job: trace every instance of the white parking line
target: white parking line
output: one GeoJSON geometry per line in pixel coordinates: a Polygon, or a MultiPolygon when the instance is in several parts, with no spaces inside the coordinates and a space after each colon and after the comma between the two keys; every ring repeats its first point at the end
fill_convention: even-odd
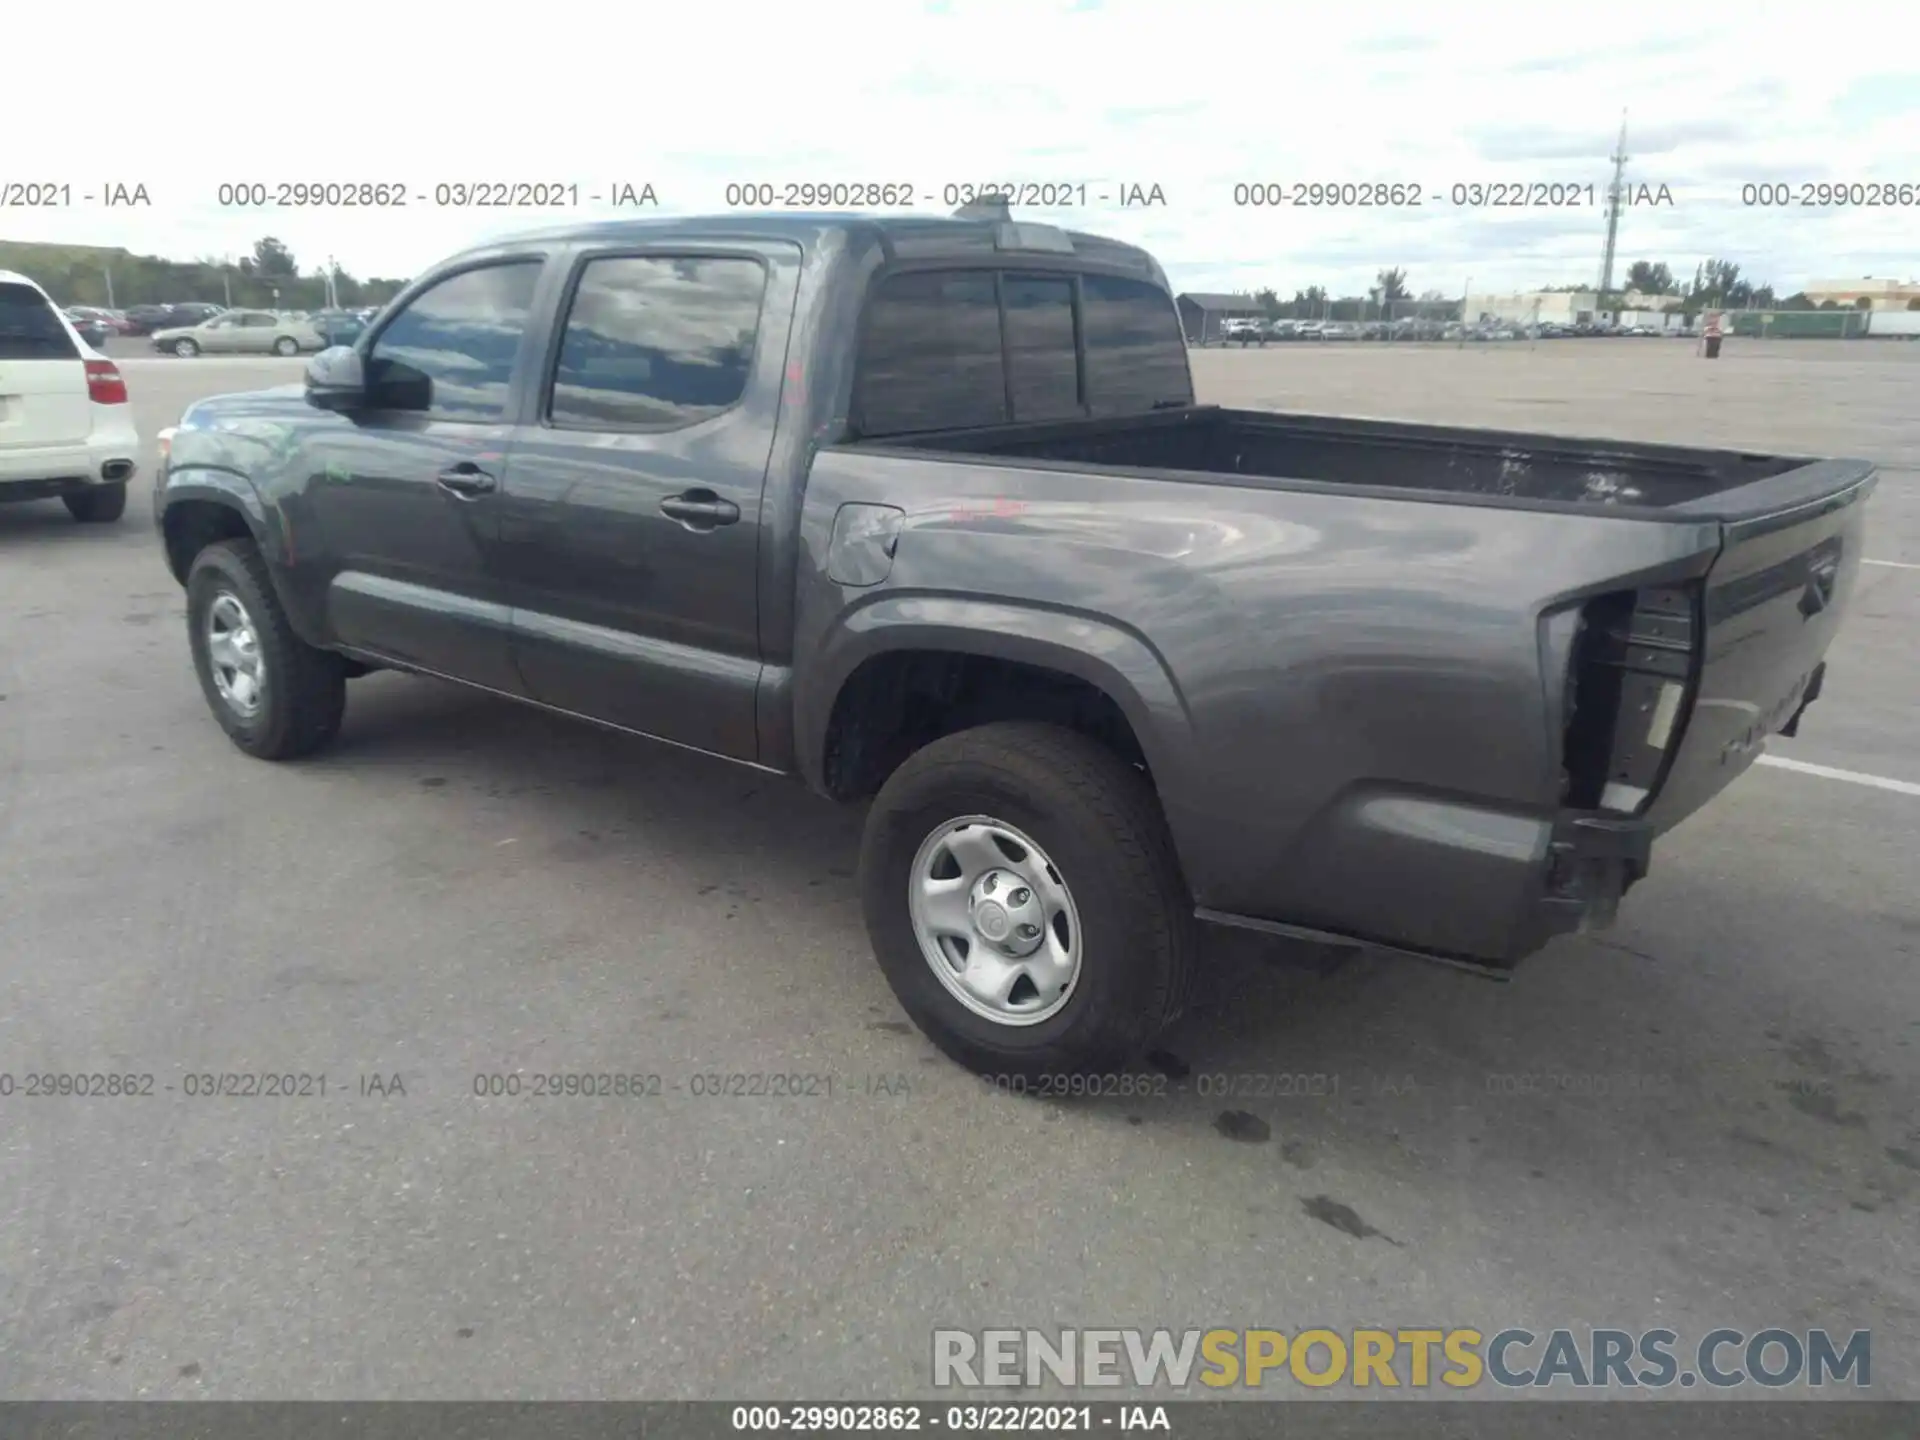
{"type": "Polygon", "coordinates": [[[1910,796],[1920,796],[1920,784],[1844,769],[1815,764],[1768,754],[1759,757],[1757,763],[1822,778],[1858,784],[1910,796]]]}
{"type": "Polygon", "coordinates": [[[1920,563],[1902,562],[1867,558],[1863,558],[1861,564],[1909,570],[1920,570],[1920,563]]]}

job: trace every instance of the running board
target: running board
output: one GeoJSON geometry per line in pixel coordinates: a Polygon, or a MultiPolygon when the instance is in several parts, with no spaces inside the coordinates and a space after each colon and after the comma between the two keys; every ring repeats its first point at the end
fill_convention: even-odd
{"type": "Polygon", "coordinates": [[[1279,937],[1353,949],[1447,967],[1496,982],[1509,982],[1513,976],[1510,968],[1429,952],[1414,950],[1357,937],[1319,930],[1308,927],[1196,907],[1193,915],[1202,922],[1273,935],[1279,937]]]}

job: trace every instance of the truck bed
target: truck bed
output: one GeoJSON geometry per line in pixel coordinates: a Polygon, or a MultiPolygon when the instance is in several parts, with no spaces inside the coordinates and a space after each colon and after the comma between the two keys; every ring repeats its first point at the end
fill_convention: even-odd
{"type": "Polygon", "coordinates": [[[1303,483],[1377,492],[1409,491],[1581,507],[1653,509],[1687,506],[1698,515],[1713,509],[1698,502],[1812,463],[1791,457],[1542,435],[1199,406],[1152,415],[952,432],[889,441],[939,451],[1303,483]]]}
{"type": "Polygon", "coordinates": [[[1646,867],[1646,848],[1737,777],[1822,689],[1825,654],[1849,605],[1862,550],[1871,464],[1192,407],[1139,416],[911,435],[825,448],[815,455],[807,488],[812,552],[845,581],[801,590],[799,649],[823,651],[838,624],[854,647],[893,624],[932,650],[986,644],[1004,660],[1066,670],[1134,697],[1128,712],[1203,910],[1500,967],[1606,908],[1646,867]],[[899,518],[884,546],[863,541],[862,516],[880,507],[899,518]]]}

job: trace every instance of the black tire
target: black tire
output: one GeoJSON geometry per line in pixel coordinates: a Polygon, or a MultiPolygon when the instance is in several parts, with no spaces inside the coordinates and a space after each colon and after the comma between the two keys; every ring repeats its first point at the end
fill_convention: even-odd
{"type": "Polygon", "coordinates": [[[228,540],[208,546],[195,557],[187,580],[187,616],[193,661],[204,694],[217,721],[240,750],[263,760],[288,760],[312,753],[332,741],[341,724],[346,700],[346,671],[340,657],[305,644],[294,632],[279,601],[263,559],[252,541],[228,540]],[[207,617],[217,597],[230,592],[240,603],[252,623],[266,678],[258,709],[250,716],[242,714],[223,699],[215,682],[208,654],[207,617]]]}
{"type": "Polygon", "coordinates": [[[127,499],[127,486],[120,484],[90,486],[84,490],[69,492],[62,497],[66,507],[75,520],[85,523],[110,523],[118,521],[124,513],[127,499]]]}
{"type": "Polygon", "coordinates": [[[273,352],[276,356],[286,357],[296,356],[299,352],[299,343],[290,337],[280,337],[274,341],[273,352]]]}
{"type": "Polygon", "coordinates": [[[200,352],[200,347],[196,342],[188,338],[181,338],[172,342],[170,348],[175,355],[181,358],[191,358],[197,356],[200,352]]]}
{"type": "Polygon", "coordinates": [[[936,1046],[958,1063],[981,1074],[1036,1079],[1116,1071],[1140,1054],[1185,1007],[1195,964],[1198,926],[1156,795],[1142,773],[1109,750],[1069,730],[1032,722],[997,722],[944,737],[913,754],[886,780],[867,817],[860,862],[860,882],[867,929],[882,970],[904,1010],[936,1046]],[[1081,969],[1065,1008],[1034,1025],[1007,1025],[974,1013],[947,991],[920,947],[908,907],[909,877],[919,846],[940,824],[977,813],[1014,825],[1048,853],[1073,896],[1083,932],[1081,969]]]}

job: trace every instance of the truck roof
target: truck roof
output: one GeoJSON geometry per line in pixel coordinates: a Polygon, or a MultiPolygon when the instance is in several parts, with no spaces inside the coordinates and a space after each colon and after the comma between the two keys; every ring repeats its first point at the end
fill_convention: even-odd
{"type": "Polygon", "coordinates": [[[588,243],[652,242],[664,239],[711,241],[731,238],[788,240],[799,245],[808,259],[829,244],[868,241],[882,245],[892,258],[933,261],[979,259],[998,253],[1058,254],[1057,238],[1065,238],[1076,261],[1146,276],[1165,289],[1165,275],[1148,251],[1123,242],[1038,221],[920,215],[874,215],[856,212],[740,212],[715,215],[589,221],[517,231],[468,248],[459,257],[498,250],[502,245],[527,242],[588,243]]]}

